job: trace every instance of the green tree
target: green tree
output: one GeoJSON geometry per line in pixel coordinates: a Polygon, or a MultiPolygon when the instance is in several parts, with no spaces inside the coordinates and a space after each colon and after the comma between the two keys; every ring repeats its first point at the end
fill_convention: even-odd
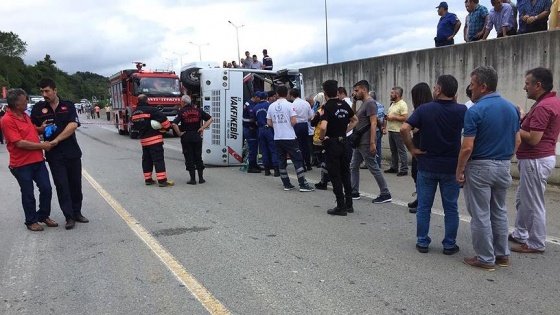
{"type": "Polygon", "coordinates": [[[0,31],[0,56],[19,57],[21,58],[26,52],[26,48],[27,44],[20,39],[18,35],[12,32],[4,32],[0,31]]]}
{"type": "Polygon", "coordinates": [[[23,72],[26,67],[23,61],[20,57],[13,57],[4,55],[0,55],[0,75],[2,75],[7,82],[7,87],[20,87],[25,78],[24,77],[23,72]]]}

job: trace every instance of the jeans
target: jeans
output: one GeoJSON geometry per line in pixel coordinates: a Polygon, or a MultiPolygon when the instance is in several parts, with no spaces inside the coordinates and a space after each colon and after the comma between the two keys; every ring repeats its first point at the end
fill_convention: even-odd
{"type": "Polygon", "coordinates": [[[389,136],[389,141],[391,153],[391,163],[390,168],[396,170],[400,172],[408,172],[408,160],[407,151],[400,132],[388,132],[389,136]],[[400,169],[399,168],[399,159],[401,164],[400,169]]]}
{"type": "Polygon", "coordinates": [[[41,221],[49,217],[51,211],[52,189],[49,177],[49,174],[44,161],[34,163],[14,168],[10,168],[11,173],[16,179],[20,187],[23,208],[25,215],[25,224],[28,225],[41,221]],[[39,211],[36,210],[36,201],[34,193],[34,187],[33,182],[35,182],[39,190],[39,211]]]}
{"type": "Polygon", "coordinates": [[[377,163],[376,159],[369,150],[369,145],[361,145],[353,150],[352,157],[350,165],[351,179],[352,193],[359,194],[360,172],[360,164],[364,161],[371,174],[373,175],[380,189],[380,195],[391,195],[387,185],[386,181],[380,168],[377,163]]]}
{"type": "Polygon", "coordinates": [[[459,223],[458,205],[457,201],[460,193],[460,188],[456,180],[455,174],[434,173],[430,172],[418,171],[417,194],[418,198],[417,217],[417,244],[423,247],[427,247],[431,242],[429,235],[430,220],[431,210],[438,184],[440,191],[444,213],[445,236],[442,242],[444,249],[452,249],[456,244],[456,240],[459,223]]]}
{"type": "Polygon", "coordinates": [[[302,186],[307,184],[304,174],[304,166],[302,156],[296,139],[291,140],[274,140],[277,156],[278,155],[280,176],[283,183],[284,187],[291,185],[290,180],[288,176],[287,169],[287,154],[289,154],[295,168],[299,184],[302,186]]]}
{"type": "Polygon", "coordinates": [[[506,204],[506,197],[507,189],[511,186],[512,180],[510,173],[511,160],[472,160],[467,163],[465,170],[465,174],[464,195],[468,212],[471,214],[471,229],[473,248],[481,262],[487,264],[494,264],[496,256],[509,256],[508,237],[509,227],[506,204]]]}

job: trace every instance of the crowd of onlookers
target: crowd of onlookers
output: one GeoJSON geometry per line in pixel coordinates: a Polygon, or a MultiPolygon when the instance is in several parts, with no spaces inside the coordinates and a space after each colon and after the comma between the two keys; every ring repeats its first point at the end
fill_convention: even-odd
{"type": "Polygon", "coordinates": [[[259,60],[257,55],[251,55],[249,51],[245,51],[245,57],[240,59],[239,64],[234,60],[230,62],[224,60],[222,66],[224,68],[243,68],[250,69],[273,70],[273,63],[272,59],[268,54],[267,49],[262,49],[263,56],[262,61],[259,60]]]}
{"type": "Polygon", "coordinates": [[[553,75],[551,70],[540,67],[526,71],[524,79],[527,98],[536,102],[527,113],[497,93],[498,73],[493,67],[481,66],[472,71],[466,93],[470,100],[467,104],[457,104],[458,82],[452,75],[441,75],[432,89],[428,83],[422,82],[411,88],[411,94],[414,110],[410,115],[403,99],[404,89],[398,86],[391,88],[391,104],[386,108],[378,101],[368,82],[363,80],[355,84],[350,98],[344,86],[332,91],[332,79],[323,82],[323,90],[312,99],[301,100],[298,89],[277,88],[275,97],[259,90],[246,105],[244,112],[244,136],[248,144],[249,173],[261,173],[256,156],[261,150],[266,174],[281,177],[285,190],[293,189],[287,174],[285,161],[287,152],[294,163],[301,192],[307,192],[313,189],[306,181],[304,172],[311,170],[315,159],[321,168],[321,180],[314,185],[315,189],[326,190],[330,180],[337,200],[337,207],[328,210],[327,214],[344,216],[354,212],[352,200],[360,199],[360,166],[362,162],[373,176],[379,188],[379,195],[371,201],[378,204],[393,201],[384,174],[408,175],[407,148],[412,157],[412,176],[416,185],[417,199],[408,205],[410,212],[416,213],[417,229],[416,249],[423,254],[430,250],[431,239],[429,235],[431,210],[438,187],[440,192],[445,215],[444,224],[443,254],[452,255],[460,251],[456,241],[459,224],[458,199],[462,188],[471,221],[472,243],[476,256],[463,259],[465,264],[484,270],[495,270],[495,266],[507,267],[510,263],[510,251],[527,254],[543,254],[546,246],[546,212],[544,196],[546,181],[554,169],[556,161],[555,148],[560,131],[560,100],[553,90],[553,75]],[[512,156],[517,156],[520,179],[516,197],[516,215],[514,231],[510,234],[506,205],[506,193],[512,182],[510,166],[512,156]],[[347,112],[346,107],[353,111],[345,116],[358,118],[346,135],[329,139],[328,124],[322,123],[330,118],[333,122],[347,112]],[[390,167],[381,172],[381,137],[387,135],[391,150],[390,167]],[[336,185],[332,174],[343,169],[350,181],[343,194],[340,181],[336,185]],[[274,112],[286,107],[290,110],[279,115],[274,112]],[[333,154],[334,147],[348,153],[333,154]],[[279,117],[293,118],[290,122],[279,117]],[[279,129],[283,137],[276,135],[279,129]],[[276,126],[283,122],[282,129],[276,126]]]}
{"type": "MultiPolygon", "coordinates": [[[[464,41],[469,42],[487,39],[493,28],[498,38],[520,34],[524,34],[542,31],[560,29],[560,9],[558,0],[518,0],[516,4],[509,0],[491,0],[489,4],[493,7],[489,10],[477,0],[465,0],[465,7],[468,13],[465,19],[463,30],[464,41]]],[[[454,38],[463,24],[455,14],[448,11],[449,8],[447,2],[441,2],[437,7],[439,16],[441,17],[437,26],[437,36],[434,38],[436,47],[445,46],[454,44],[454,38]]]]}

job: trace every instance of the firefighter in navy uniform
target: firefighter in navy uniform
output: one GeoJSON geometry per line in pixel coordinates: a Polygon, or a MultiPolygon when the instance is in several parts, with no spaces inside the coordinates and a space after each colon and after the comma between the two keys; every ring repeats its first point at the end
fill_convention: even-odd
{"type": "Polygon", "coordinates": [[[260,150],[262,154],[262,159],[265,170],[265,176],[271,175],[271,169],[274,169],[274,177],[280,177],[280,173],[278,163],[278,155],[277,157],[274,141],[274,129],[267,125],[267,119],[266,117],[270,103],[267,101],[268,93],[263,91],[260,91],[255,93],[259,98],[259,102],[255,105],[254,109],[256,122],[259,128],[258,135],[258,141],[260,150]]]}
{"type": "Polygon", "coordinates": [[[82,190],[82,167],[81,160],[82,152],[76,138],[75,131],[80,125],[79,119],[73,102],[63,100],[58,97],[56,84],[52,79],[44,78],[39,83],[39,87],[44,100],[35,104],[31,113],[32,122],[36,125],[38,132],[43,134],[44,140],[50,142],[54,147],[45,153],[57,192],[58,201],[66,220],[65,229],[72,229],[76,222],[85,223],[90,221],[81,214],[83,197],[82,190]]]}
{"type": "Polygon", "coordinates": [[[138,130],[138,134],[142,148],[142,165],[143,173],[146,185],[156,184],[152,177],[152,173],[155,167],[156,176],[159,187],[164,187],[173,186],[174,182],[167,179],[164,157],[163,138],[163,134],[171,128],[171,124],[165,115],[155,107],[148,105],[148,97],[141,93],[138,97],[138,105],[132,114],[133,129],[138,130]],[[151,124],[152,119],[162,124],[162,130],[155,130],[151,124]]]}
{"type": "Polygon", "coordinates": [[[183,154],[185,159],[186,170],[189,172],[190,178],[187,184],[196,185],[195,174],[195,170],[197,170],[200,184],[205,183],[203,176],[203,171],[205,167],[202,158],[202,133],[213,121],[213,117],[199,108],[192,106],[191,99],[188,95],[183,95],[181,99],[181,108],[176,117],[172,123],[172,127],[176,134],[180,135],[183,154]]]}
{"type": "Polygon", "coordinates": [[[258,145],[258,129],[255,121],[254,108],[255,104],[260,101],[260,98],[256,95],[257,91],[256,90],[251,99],[244,103],[243,110],[243,135],[247,143],[248,149],[248,155],[247,159],[249,163],[247,171],[249,173],[261,173],[262,170],[257,163],[258,145]]]}
{"type": "Polygon", "coordinates": [[[322,85],[327,101],[323,107],[324,111],[321,117],[319,139],[322,141],[326,156],[328,173],[331,181],[336,199],[336,207],[326,212],[331,215],[340,215],[345,216],[349,212],[353,212],[352,197],[352,192],[349,167],[350,163],[350,155],[347,153],[351,150],[346,137],[347,132],[353,129],[358,121],[358,120],[347,101],[337,99],[337,94],[338,82],[334,80],[327,80],[322,85]]]}

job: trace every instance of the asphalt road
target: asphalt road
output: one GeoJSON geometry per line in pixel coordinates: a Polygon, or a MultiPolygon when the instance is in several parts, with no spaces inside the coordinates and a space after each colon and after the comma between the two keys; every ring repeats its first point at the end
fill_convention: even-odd
{"type": "MultiPolygon", "coordinates": [[[[279,178],[240,172],[237,167],[209,168],[205,171],[206,185],[188,186],[178,138],[166,139],[166,160],[169,179],[176,180],[176,187],[144,186],[140,164],[141,149],[138,142],[119,135],[101,120],[85,120],[77,135],[83,151],[84,214],[92,221],[67,232],[63,227],[48,228],[43,232],[31,232],[25,229],[18,184],[8,170],[8,156],[5,146],[0,146],[0,240],[0,314],[367,314],[558,314],[560,285],[560,233],[560,191],[554,186],[547,191],[549,240],[545,254],[512,254],[510,267],[488,272],[463,265],[462,258],[473,255],[468,219],[462,195],[460,199],[461,223],[457,242],[462,251],[452,256],[442,255],[443,220],[440,201],[435,202],[431,227],[432,244],[428,255],[415,251],[415,217],[403,206],[412,199],[413,183],[410,177],[386,176],[393,196],[393,204],[374,205],[370,201],[379,191],[368,170],[361,170],[361,200],[355,201],[355,213],[345,217],[329,217],[325,210],[334,205],[332,190],[303,193],[283,190],[279,178]]],[[[52,218],[63,224],[64,220],[54,193],[52,218]]],[[[513,186],[508,198],[511,227],[515,213],[513,186]]],[[[312,184],[319,180],[319,170],[315,169],[305,175],[312,184]]],[[[293,184],[295,171],[289,168],[293,184]]]]}

